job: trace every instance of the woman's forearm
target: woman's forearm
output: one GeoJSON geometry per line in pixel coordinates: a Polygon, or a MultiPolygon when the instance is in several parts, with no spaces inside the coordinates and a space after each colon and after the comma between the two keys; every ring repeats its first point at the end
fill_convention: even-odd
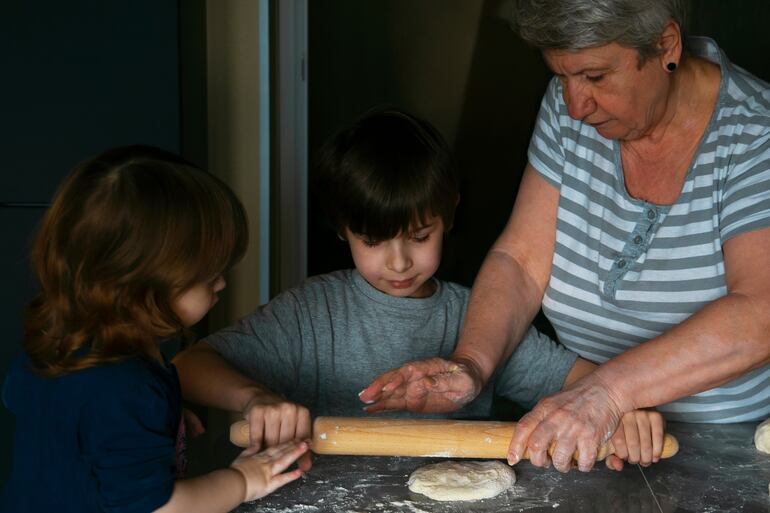
{"type": "Polygon", "coordinates": [[[539,308],[543,293],[516,258],[505,252],[493,249],[487,256],[473,285],[461,334],[452,359],[460,361],[472,361],[484,384],[488,381],[498,365],[510,356],[523,336],[539,308]]]}
{"type": "Polygon", "coordinates": [[[610,389],[623,411],[660,405],[719,386],[770,362],[770,304],[761,298],[732,293],[709,304],[682,323],[664,334],[623,353],[600,366],[595,373],[610,389]]]}

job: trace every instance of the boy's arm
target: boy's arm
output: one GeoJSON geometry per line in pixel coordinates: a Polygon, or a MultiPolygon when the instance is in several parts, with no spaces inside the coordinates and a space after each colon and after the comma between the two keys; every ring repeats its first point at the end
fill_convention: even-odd
{"type": "Polygon", "coordinates": [[[597,368],[597,365],[580,357],[578,357],[570,371],[566,377],[562,388],[565,388],[584,376],[589,374],[597,368]]]}

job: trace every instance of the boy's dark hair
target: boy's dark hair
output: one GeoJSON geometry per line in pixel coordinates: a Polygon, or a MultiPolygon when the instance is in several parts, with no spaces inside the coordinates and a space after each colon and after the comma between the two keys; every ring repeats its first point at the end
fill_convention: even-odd
{"type": "Polygon", "coordinates": [[[347,228],[354,233],[363,235],[372,240],[387,240],[407,231],[416,224],[424,224],[428,216],[440,216],[447,231],[452,227],[458,196],[459,180],[448,146],[439,133],[430,123],[397,109],[378,109],[367,113],[350,127],[338,133],[323,146],[319,157],[315,185],[321,203],[340,234],[347,228]]]}

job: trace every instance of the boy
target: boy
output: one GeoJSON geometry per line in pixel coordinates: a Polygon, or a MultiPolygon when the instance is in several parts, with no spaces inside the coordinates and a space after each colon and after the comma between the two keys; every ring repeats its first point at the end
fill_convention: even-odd
{"type": "MultiPolygon", "coordinates": [[[[321,151],[316,188],[341,239],[348,242],[356,269],[338,271],[308,279],[303,285],[281,294],[233,326],[217,332],[180,355],[176,360],[184,395],[191,400],[243,413],[250,420],[252,444],[272,444],[294,437],[307,437],[311,427],[307,407],[315,415],[362,415],[362,403],[356,394],[367,386],[372,378],[409,360],[450,356],[456,343],[469,296],[468,288],[432,277],[440,264],[443,236],[452,226],[458,195],[458,179],[445,142],[430,124],[397,110],[380,110],[369,114],[331,140],[321,151]],[[285,396],[287,401],[260,385],[285,396]]],[[[457,412],[442,416],[460,418],[489,418],[494,394],[500,395],[528,408],[591,370],[592,365],[531,328],[515,352],[476,399],[457,412]]]]}

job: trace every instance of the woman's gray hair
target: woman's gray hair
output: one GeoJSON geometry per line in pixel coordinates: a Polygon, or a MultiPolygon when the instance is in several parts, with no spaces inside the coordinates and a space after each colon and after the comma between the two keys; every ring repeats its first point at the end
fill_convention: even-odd
{"type": "Polygon", "coordinates": [[[576,50],[614,43],[637,50],[642,61],[658,54],[657,40],[669,19],[676,21],[684,32],[685,10],[683,0],[513,0],[513,27],[524,41],[542,50],[549,49],[576,50]]]}

